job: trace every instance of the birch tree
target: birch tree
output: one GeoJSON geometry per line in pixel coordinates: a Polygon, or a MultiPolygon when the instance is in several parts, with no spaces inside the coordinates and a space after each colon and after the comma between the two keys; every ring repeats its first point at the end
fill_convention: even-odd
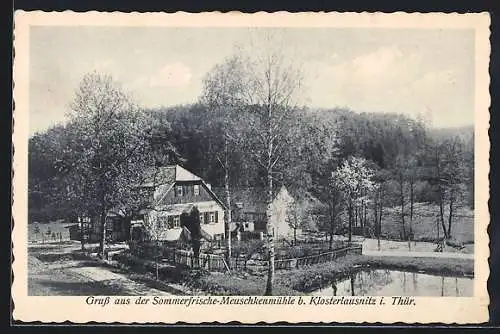
{"type": "Polygon", "coordinates": [[[216,156],[216,160],[224,171],[225,202],[226,206],[225,215],[227,243],[227,262],[229,267],[231,263],[232,250],[231,243],[231,223],[232,225],[231,202],[230,175],[231,165],[230,154],[237,144],[235,133],[236,129],[234,113],[235,109],[241,106],[242,100],[242,77],[243,65],[240,58],[233,56],[221,64],[216,65],[205,77],[203,81],[203,91],[201,100],[208,108],[210,114],[209,123],[215,128],[222,130],[224,140],[222,152],[211,152],[216,156]]]}
{"type": "Polygon", "coordinates": [[[275,257],[274,242],[274,234],[275,230],[273,224],[271,205],[273,198],[274,178],[278,171],[274,169],[282,158],[286,147],[291,144],[287,137],[293,129],[293,113],[297,105],[299,93],[302,87],[302,74],[300,69],[274,47],[262,49],[264,54],[257,54],[245,59],[246,73],[244,81],[244,96],[247,108],[245,118],[247,128],[246,135],[247,150],[262,169],[266,180],[267,190],[266,198],[267,238],[269,257],[269,263],[265,295],[272,295],[275,269],[274,264],[275,257]]]}
{"type": "Polygon", "coordinates": [[[257,43],[253,44],[247,49],[241,49],[236,54],[242,67],[237,73],[238,101],[240,107],[236,116],[241,127],[237,130],[238,143],[256,163],[261,170],[266,184],[266,192],[267,243],[269,255],[269,263],[265,295],[272,295],[275,269],[274,264],[275,255],[274,246],[274,230],[271,206],[273,195],[275,177],[278,173],[276,167],[282,158],[286,147],[290,145],[289,136],[290,132],[293,128],[293,114],[297,107],[302,87],[302,70],[289,58],[285,57],[281,50],[282,45],[275,35],[266,35],[257,43]]]}

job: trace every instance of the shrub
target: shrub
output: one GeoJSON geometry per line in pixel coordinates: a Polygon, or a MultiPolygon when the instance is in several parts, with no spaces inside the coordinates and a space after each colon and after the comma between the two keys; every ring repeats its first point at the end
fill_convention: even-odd
{"type": "MultiPolygon", "coordinates": [[[[201,277],[197,280],[193,282],[193,286],[206,292],[213,295],[241,295],[245,296],[252,295],[264,295],[266,283],[264,278],[252,276],[248,278],[242,278],[235,275],[215,274],[209,274],[201,277]]],[[[279,284],[275,284],[273,293],[276,295],[298,295],[302,293],[279,284]]]]}
{"type": "MultiPolygon", "coordinates": [[[[129,270],[139,273],[156,273],[156,263],[153,261],[138,257],[133,254],[129,252],[124,252],[114,255],[113,260],[115,260],[121,264],[127,266],[129,270]]],[[[168,264],[162,263],[158,264],[159,279],[177,282],[185,281],[185,279],[189,278],[190,273],[189,269],[183,266],[177,265],[176,266],[168,264]]]]}

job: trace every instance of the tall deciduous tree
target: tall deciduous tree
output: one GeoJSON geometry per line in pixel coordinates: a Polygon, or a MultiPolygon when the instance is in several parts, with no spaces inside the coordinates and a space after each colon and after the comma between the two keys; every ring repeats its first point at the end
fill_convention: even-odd
{"type": "Polygon", "coordinates": [[[243,60],[245,67],[242,83],[243,89],[242,97],[246,107],[245,114],[246,127],[245,134],[246,149],[260,166],[267,181],[267,193],[266,197],[267,207],[266,215],[267,219],[267,233],[269,257],[268,272],[265,295],[272,295],[275,269],[274,230],[271,205],[273,199],[274,179],[277,174],[276,166],[282,158],[286,147],[292,145],[289,134],[293,131],[293,114],[296,109],[302,86],[302,70],[279,50],[279,44],[274,46],[272,37],[267,45],[257,48],[258,52],[249,53],[243,60]]]}
{"type": "Polygon", "coordinates": [[[225,203],[226,205],[225,215],[227,244],[227,262],[229,267],[231,263],[231,223],[232,225],[231,204],[230,173],[232,164],[231,157],[231,153],[237,146],[236,134],[237,128],[234,115],[236,108],[241,107],[242,102],[243,84],[242,79],[244,67],[239,57],[233,56],[222,63],[215,66],[204,78],[201,102],[207,106],[210,115],[208,121],[214,129],[220,129],[223,134],[223,147],[221,151],[209,152],[207,153],[214,155],[224,172],[225,203]]]}
{"type": "Polygon", "coordinates": [[[333,244],[333,238],[334,234],[339,230],[340,224],[339,220],[342,212],[343,207],[343,203],[345,199],[343,195],[342,186],[339,181],[336,177],[336,173],[332,173],[332,176],[328,183],[328,187],[326,190],[326,197],[327,205],[326,203],[327,213],[326,228],[329,238],[329,248],[331,251],[333,244]]]}
{"type": "Polygon", "coordinates": [[[144,129],[145,123],[140,110],[120,86],[111,76],[98,74],[94,72],[84,76],[75,94],[69,115],[71,122],[75,125],[73,129],[73,136],[75,140],[68,155],[73,158],[67,158],[65,162],[73,175],[78,175],[80,183],[76,184],[79,196],[86,205],[87,214],[93,217],[98,216],[101,238],[100,243],[100,253],[103,257],[105,253],[106,227],[106,217],[109,210],[118,206],[123,206],[124,199],[128,198],[127,193],[133,190],[132,185],[137,184],[136,180],[141,177],[144,169],[152,164],[148,142],[145,137],[144,129]]]}
{"type": "Polygon", "coordinates": [[[372,192],[374,187],[373,176],[374,178],[374,173],[373,169],[369,167],[367,162],[364,158],[350,157],[333,173],[333,179],[337,182],[339,187],[344,192],[347,201],[348,221],[348,241],[352,242],[352,230],[354,214],[354,207],[366,196],[372,192]]]}
{"type": "Polygon", "coordinates": [[[464,153],[464,142],[457,136],[447,139],[437,145],[435,153],[436,174],[438,181],[439,203],[440,210],[439,214],[445,237],[452,238],[452,227],[457,204],[462,198],[465,192],[467,171],[466,159],[464,153]],[[448,218],[446,223],[444,214],[447,205],[448,218]]]}
{"type": "Polygon", "coordinates": [[[294,201],[288,205],[287,215],[286,215],[285,219],[288,225],[293,231],[293,245],[297,245],[297,230],[301,229],[304,224],[306,217],[307,213],[305,207],[300,202],[294,201]]]}
{"type": "Polygon", "coordinates": [[[241,70],[237,71],[235,85],[238,89],[238,102],[240,106],[237,116],[241,127],[237,132],[239,145],[248,153],[260,168],[266,181],[267,195],[267,239],[269,255],[269,262],[268,275],[265,294],[272,295],[274,278],[274,230],[271,205],[273,199],[274,183],[277,174],[276,167],[283,155],[286,147],[290,145],[289,136],[290,132],[293,128],[293,113],[296,108],[299,94],[302,88],[302,74],[301,69],[282,53],[274,35],[267,35],[257,43],[249,48],[240,50],[236,55],[237,63],[242,65],[241,70]]]}

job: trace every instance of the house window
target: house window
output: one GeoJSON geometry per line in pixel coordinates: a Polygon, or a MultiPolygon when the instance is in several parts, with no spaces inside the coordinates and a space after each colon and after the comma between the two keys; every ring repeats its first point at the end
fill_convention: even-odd
{"type": "Polygon", "coordinates": [[[194,185],[194,195],[197,196],[201,193],[200,192],[199,185],[194,185]]]}
{"type": "Polygon", "coordinates": [[[204,214],[202,213],[199,214],[200,224],[203,224],[204,222],[204,214]]]}
{"type": "Polygon", "coordinates": [[[163,229],[168,228],[168,222],[167,217],[162,216],[158,218],[158,227],[159,229],[163,229]]]}
{"type": "Polygon", "coordinates": [[[214,212],[210,212],[210,223],[215,223],[215,214],[214,212]]]}
{"type": "Polygon", "coordinates": [[[169,216],[168,218],[167,227],[168,229],[172,229],[174,228],[173,217],[169,216]]]}
{"type": "Polygon", "coordinates": [[[180,226],[180,217],[178,216],[174,216],[173,221],[173,227],[175,228],[179,228],[180,226]]]}
{"type": "Polygon", "coordinates": [[[183,187],[179,185],[180,186],[176,186],[176,195],[180,197],[184,196],[183,195],[183,187]]]}

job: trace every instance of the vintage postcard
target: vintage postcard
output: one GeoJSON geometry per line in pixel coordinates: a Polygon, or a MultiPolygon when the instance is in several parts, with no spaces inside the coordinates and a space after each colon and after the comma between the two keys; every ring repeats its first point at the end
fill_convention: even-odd
{"type": "Polygon", "coordinates": [[[488,321],[488,253],[489,91],[490,19],[488,14],[326,13],[129,13],[15,12],[14,23],[13,237],[13,319],[25,322],[179,323],[228,322],[396,323],[476,324],[488,321]]]}

